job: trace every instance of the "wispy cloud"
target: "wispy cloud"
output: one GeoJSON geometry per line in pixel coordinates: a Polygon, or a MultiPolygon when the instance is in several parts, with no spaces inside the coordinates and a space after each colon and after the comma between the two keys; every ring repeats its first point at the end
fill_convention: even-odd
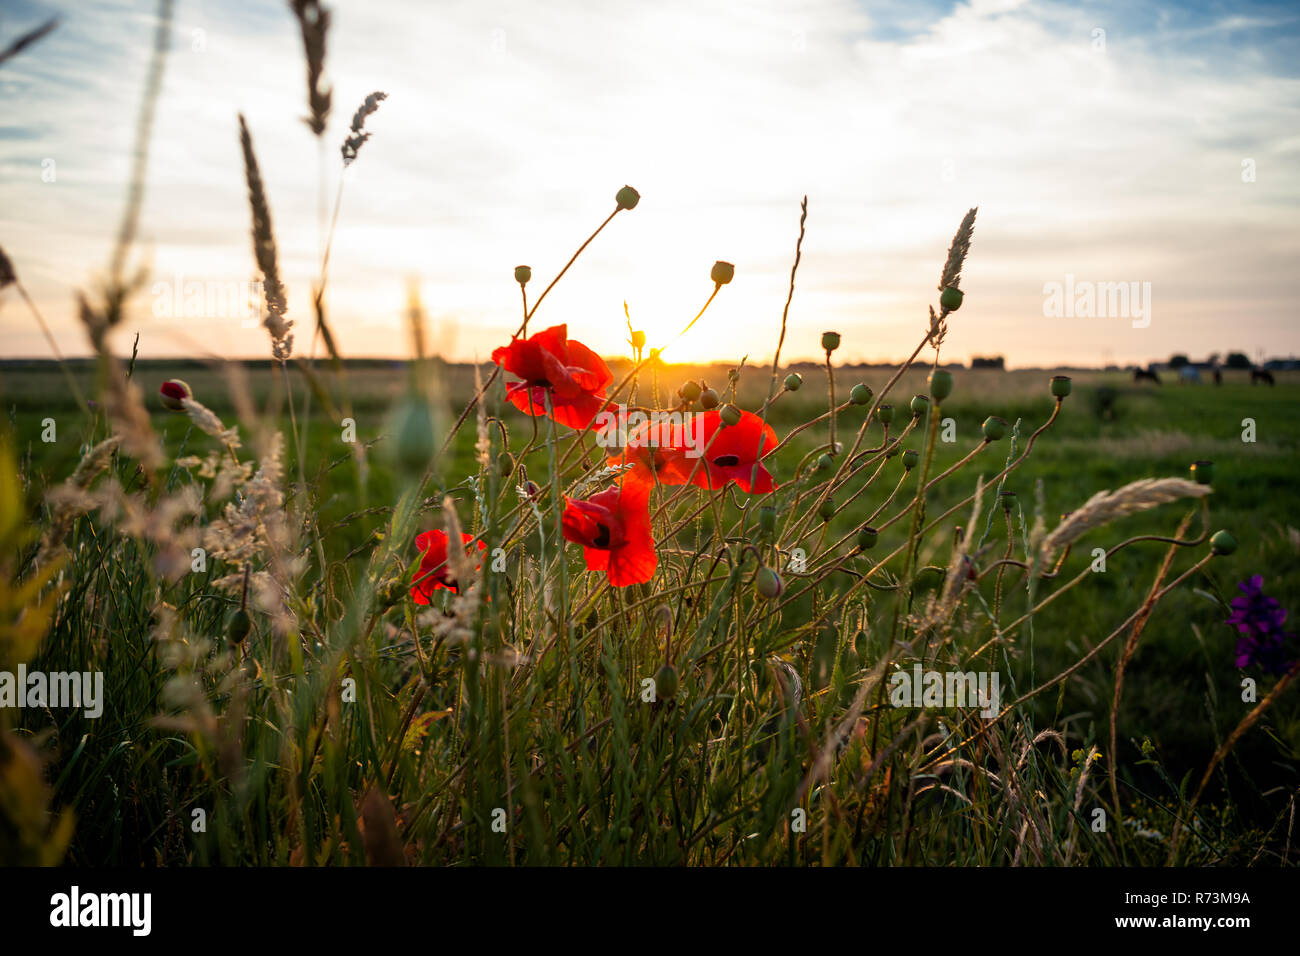
{"type": "MultiPolygon", "coordinates": [[[[347,120],[369,91],[390,94],[369,124],[375,135],[349,173],[331,263],[331,307],[346,354],[400,354],[406,279],[418,277],[429,310],[463,358],[484,357],[517,323],[516,263],[545,282],[611,208],[617,187],[631,182],[645,199],[607,232],[545,303],[537,321],[565,322],[598,350],[623,349],[622,302],[654,341],[669,339],[707,297],[713,259],[735,261],[738,276],[704,320],[665,357],[771,356],[803,194],[809,194],[809,228],[786,354],[811,357],[823,327],[843,331],[846,359],[895,357],[919,339],[947,242],[966,207],[981,206],[964,305],[947,340],[952,358],[1002,352],[1013,363],[1150,359],[1178,351],[1300,352],[1288,276],[1300,250],[1295,224],[1300,180],[1294,161],[1300,117],[1296,19],[1287,6],[1216,8],[992,2],[928,5],[817,0],[792,9],[785,3],[396,2],[338,3],[326,67],[336,103],[323,162],[306,125],[303,55],[290,14],[282,3],[182,3],[157,123],[143,233],[156,277],[239,281],[253,270],[234,116],[247,114],[265,174],[302,349],[309,338],[308,284],[318,269],[320,170],[331,202],[347,120]],[[1145,329],[1120,319],[1043,317],[1043,285],[1069,274],[1085,280],[1151,282],[1153,320],[1145,329]]],[[[59,11],[61,29],[0,72],[8,116],[0,132],[0,236],[70,353],[80,350],[70,295],[106,257],[124,191],[132,124],[143,78],[152,6],[102,0],[92,4],[22,5],[0,22],[1,37],[59,11]],[[42,182],[42,160],[55,160],[57,180],[42,182]]],[[[230,354],[265,354],[265,333],[230,322],[155,319],[147,293],[136,310],[143,354],[188,353],[196,343],[230,354]]],[[[0,307],[4,354],[44,354],[40,335],[14,300],[0,307]]]]}

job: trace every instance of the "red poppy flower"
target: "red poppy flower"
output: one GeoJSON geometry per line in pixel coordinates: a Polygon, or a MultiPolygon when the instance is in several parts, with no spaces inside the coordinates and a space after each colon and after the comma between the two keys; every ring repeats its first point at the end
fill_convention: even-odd
{"type": "Polygon", "coordinates": [[[697,458],[692,483],[702,487],[716,489],[723,487],[728,481],[734,481],[745,493],[768,493],[776,487],[771,475],[761,463],[762,458],[773,450],[779,442],[774,428],[753,412],[742,411],[740,420],[736,425],[724,426],[718,411],[711,410],[703,413],[702,441],[704,454],[702,464],[697,458]]]}
{"type": "Polygon", "coordinates": [[[567,498],[562,520],[563,535],[566,540],[583,545],[588,570],[605,570],[611,585],[621,587],[649,581],[657,565],[657,556],[651,531],[649,508],[649,487],[643,484],[625,483],[584,499],[567,498]]]}
{"type": "Polygon", "coordinates": [[[659,425],[646,421],[629,432],[623,451],[608,456],[609,466],[629,465],[633,466],[624,474],[624,483],[684,485],[691,481],[692,471],[704,447],[701,443],[692,450],[692,444],[700,437],[699,416],[690,416],[680,425],[659,425]]]}
{"type": "MultiPolygon", "coordinates": [[[[421,554],[420,564],[410,591],[411,596],[416,603],[424,605],[430,604],[436,590],[447,589],[459,594],[459,588],[447,560],[447,534],[441,530],[431,530],[418,535],[414,541],[421,554]]],[[[485,543],[469,534],[461,533],[463,546],[475,542],[480,553],[486,549],[485,543]]]]}
{"type": "Polygon", "coordinates": [[[492,354],[492,362],[523,380],[507,385],[507,399],[523,412],[535,416],[546,415],[549,396],[552,418],[558,423],[577,429],[589,429],[595,416],[607,407],[606,391],[613,380],[613,375],[603,360],[582,343],[567,339],[567,325],[560,325],[543,330],[526,339],[513,338],[509,346],[496,348],[492,354]]]}

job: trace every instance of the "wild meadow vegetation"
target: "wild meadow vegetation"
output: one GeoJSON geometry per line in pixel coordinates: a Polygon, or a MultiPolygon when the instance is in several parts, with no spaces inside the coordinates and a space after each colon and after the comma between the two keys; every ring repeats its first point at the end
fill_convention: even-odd
{"type": "MultiPolygon", "coordinates": [[[[251,128],[240,119],[254,254],[262,279],[266,361],[153,362],[129,353],[146,278],[130,266],[139,195],[133,196],[106,276],[79,294],[90,360],[5,364],[0,374],[5,413],[0,471],[0,672],[102,672],[103,714],[59,706],[0,707],[0,861],[105,865],[657,864],[662,865],[1283,865],[1293,861],[1300,656],[1283,614],[1300,586],[1297,382],[1283,375],[1272,390],[1227,376],[1222,387],[1136,386],[1115,374],[982,371],[945,367],[944,349],[978,323],[978,289],[962,292],[962,265],[977,250],[975,209],[935,242],[937,286],[911,356],[891,370],[838,365],[839,333],[820,338],[825,364],[789,367],[802,241],[816,210],[792,216],[790,299],[772,304],[773,359],[698,369],[672,364],[669,348],[628,324],[628,355],[603,359],[581,345],[585,329],[625,317],[548,315],[553,281],[581,282],[581,252],[634,226],[639,194],[627,186],[555,281],[502,265],[522,294],[517,333],[477,368],[425,354],[429,323],[417,301],[407,317],[409,362],[349,362],[334,344],[323,261],[314,302],[288,302],[280,276],[272,213],[251,128]]],[[[681,317],[684,336],[745,271],[723,261],[700,266],[700,313],[681,317]]],[[[6,249],[3,307],[26,309],[22,249],[6,249]]],[[[315,4],[298,3],[309,64],[329,22],[315,4]]],[[[354,115],[342,163],[358,160],[379,93],[354,115]]],[[[330,103],[313,70],[308,101],[322,136],[330,103]]]]}

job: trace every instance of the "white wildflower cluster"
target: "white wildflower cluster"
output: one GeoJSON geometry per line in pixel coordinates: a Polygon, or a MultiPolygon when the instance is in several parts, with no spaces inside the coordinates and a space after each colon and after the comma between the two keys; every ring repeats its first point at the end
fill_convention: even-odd
{"type": "Polygon", "coordinates": [[[204,542],[210,556],[231,565],[232,572],[212,582],[214,587],[232,594],[242,593],[245,566],[260,558],[265,560],[269,570],[251,571],[249,577],[250,598],[253,605],[270,616],[277,633],[287,633],[295,626],[288,604],[291,582],[305,569],[305,559],[292,554],[292,532],[286,517],[282,487],[284,468],[282,434],[275,432],[258,470],[243,486],[240,502],[226,504],[221,516],[205,529],[204,542]]]}
{"type": "Polygon", "coordinates": [[[232,452],[240,447],[240,439],[236,428],[227,428],[217,415],[205,406],[192,398],[182,398],[181,403],[187,415],[195,425],[207,434],[217,439],[227,446],[232,452]]]}
{"type": "Polygon", "coordinates": [[[115,480],[104,483],[97,493],[101,515],[116,526],[120,533],[154,545],[154,568],[159,577],[175,582],[191,570],[192,551],[200,542],[200,530],[190,519],[199,518],[202,508],[199,488],[191,484],[183,485],[173,493],[162,496],[152,505],[144,493],[129,493],[115,480]]]}

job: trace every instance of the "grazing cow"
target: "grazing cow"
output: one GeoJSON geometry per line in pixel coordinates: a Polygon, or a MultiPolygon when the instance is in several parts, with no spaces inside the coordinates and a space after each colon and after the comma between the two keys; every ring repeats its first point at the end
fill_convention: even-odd
{"type": "Polygon", "coordinates": [[[1185,365],[1179,371],[1180,380],[1184,384],[1200,384],[1201,378],[1199,370],[1195,367],[1191,365],[1185,365]]]}
{"type": "Polygon", "coordinates": [[[1133,373],[1133,380],[1135,384],[1139,383],[1145,380],[1150,381],[1157,385],[1162,385],[1161,381],[1155,370],[1151,368],[1143,369],[1140,367],[1135,367],[1133,373]]]}
{"type": "Polygon", "coordinates": [[[1216,366],[1212,371],[1214,384],[1218,386],[1222,384],[1222,371],[1216,366]]]}
{"type": "Polygon", "coordinates": [[[1252,368],[1251,373],[1251,384],[1254,385],[1260,382],[1265,383],[1270,386],[1275,385],[1275,380],[1270,370],[1258,368],[1252,368]]]}

